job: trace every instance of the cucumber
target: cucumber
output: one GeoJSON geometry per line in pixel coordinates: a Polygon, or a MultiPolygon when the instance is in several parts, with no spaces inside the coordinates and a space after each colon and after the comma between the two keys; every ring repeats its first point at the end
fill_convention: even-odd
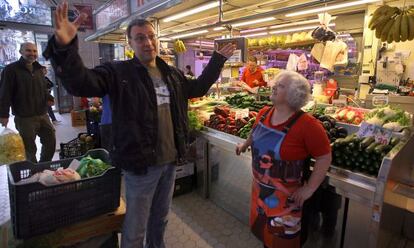
{"type": "Polygon", "coordinates": [[[346,145],[352,141],[352,140],[355,136],[355,134],[350,134],[352,135],[348,135],[343,141],[344,144],[346,145]]]}
{"type": "Polygon", "coordinates": [[[362,148],[365,148],[372,144],[375,140],[375,138],[373,137],[368,137],[364,138],[361,142],[360,145],[362,148]]]}
{"type": "Polygon", "coordinates": [[[378,145],[374,148],[374,152],[377,154],[381,154],[385,149],[387,145],[381,144],[379,145],[378,145]]]}
{"type": "Polygon", "coordinates": [[[344,138],[340,138],[336,139],[336,140],[333,144],[334,148],[338,148],[342,146],[344,143],[344,138]]]}
{"type": "Polygon", "coordinates": [[[375,143],[375,142],[371,144],[366,148],[366,152],[369,153],[375,152],[374,151],[375,147],[379,145],[379,143],[375,143]]]}
{"type": "Polygon", "coordinates": [[[390,145],[393,146],[397,145],[400,141],[400,138],[396,137],[392,137],[390,141],[390,145]]]}
{"type": "Polygon", "coordinates": [[[361,157],[358,157],[357,161],[360,163],[364,162],[366,160],[364,158],[360,156],[361,157]]]}

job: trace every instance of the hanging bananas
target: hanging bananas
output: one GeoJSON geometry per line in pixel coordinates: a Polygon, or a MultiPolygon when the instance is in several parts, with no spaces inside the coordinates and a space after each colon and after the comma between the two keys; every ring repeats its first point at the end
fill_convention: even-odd
{"type": "Polygon", "coordinates": [[[185,53],[187,50],[183,42],[184,41],[178,40],[177,39],[174,43],[174,49],[176,53],[185,53]]]}
{"type": "Polygon", "coordinates": [[[375,36],[383,42],[388,42],[388,43],[404,41],[410,41],[414,39],[414,7],[401,9],[397,7],[393,7],[386,5],[381,5],[373,14],[368,26],[371,30],[375,30],[375,36]]]}

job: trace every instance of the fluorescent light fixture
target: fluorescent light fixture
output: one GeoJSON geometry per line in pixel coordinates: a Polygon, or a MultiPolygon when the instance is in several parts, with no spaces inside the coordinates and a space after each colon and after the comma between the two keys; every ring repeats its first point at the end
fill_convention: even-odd
{"type": "Polygon", "coordinates": [[[198,31],[185,34],[174,36],[169,38],[173,39],[177,39],[181,38],[188,37],[200,34],[206,33],[209,31],[207,30],[200,30],[202,31],[198,31]]]}
{"type": "Polygon", "coordinates": [[[242,30],[239,32],[243,34],[244,33],[246,33],[257,32],[267,30],[268,28],[266,27],[262,27],[264,28],[258,28],[252,29],[242,30]]]}
{"type": "Polygon", "coordinates": [[[274,17],[266,17],[268,18],[263,18],[255,20],[243,22],[232,24],[233,27],[237,27],[244,26],[248,25],[253,24],[264,22],[271,21],[277,19],[274,17]]]}
{"type": "MultiPolygon", "coordinates": [[[[198,47],[201,45],[198,43],[193,42],[191,43],[187,43],[185,44],[198,47]]],[[[214,47],[214,44],[201,44],[202,47],[214,47]]]]}
{"type": "Polygon", "coordinates": [[[309,14],[316,13],[320,13],[331,10],[349,7],[371,3],[381,1],[379,0],[361,0],[357,1],[347,2],[345,3],[339,4],[323,7],[306,10],[291,13],[284,15],[287,17],[291,17],[309,14]]]}
{"type": "Polygon", "coordinates": [[[191,9],[175,15],[170,16],[164,19],[163,18],[163,22],[168,22],[173,21],[179,19],[183,17],[189,16],[197,13],[202,12],[206,10],[214,8],[219,6],[219,2],[217,1],[216,1],[191,9]]]}
{"type": "MultiPolygon", "coordinates": [[[[269,32],[269,34],[278,34],[285,33],[296,32],[306,30],[310,30],[315,29],[319,26],[316,25],[314,26],[308,26],[300,27],[289,29],[278,30],[269,32]]],[[[335,23],[332,23],[327,26],[331,27],[335,26],[335,23]]]]}
{"type": "Polygon", "coordinates": [[[264,36],[270,34],[267,32],[260,32],[262,33],[257,33],[245,35],[242,36],[244,37],[253,37],[260,36],[264,36]]]}
{"type": "Polygon", "coordinates": [[[171,41],[172,39],[171,38],[163,37],[164,38],[159,38],[159,41],[171,41]]]}
{"type": "MultiPolygon", "coordinates": [[[[283,24],[271,26],[270,29],[276,29],[286,27],[302,25],[307,24],[315,23],[319,23],[320,20],[318,19],[311,19],[313,20],[308,20],[296,22],[283,24]]],[[[338,16],[333,16],[332,15],[331,20],[335,20],[337,17],[338,16]]]]}
{"type": "Polygon", "coordinates": [[[217,31],[225,30],[225,28],[223,27],[217,27],[212,30],[217,31]]]}

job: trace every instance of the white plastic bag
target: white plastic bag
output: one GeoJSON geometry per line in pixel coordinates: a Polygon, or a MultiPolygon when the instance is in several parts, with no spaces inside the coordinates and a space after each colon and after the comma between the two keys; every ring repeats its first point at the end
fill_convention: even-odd
{"type": "Polygon", "coordinates": [[[25,154],[24,144],[22,139],[20,135],[12,130],[8,128],[5,128],[0,134],[0,165],[3,164],[9,164],[14,162],[21,161],[26,159],[25,154]]]}

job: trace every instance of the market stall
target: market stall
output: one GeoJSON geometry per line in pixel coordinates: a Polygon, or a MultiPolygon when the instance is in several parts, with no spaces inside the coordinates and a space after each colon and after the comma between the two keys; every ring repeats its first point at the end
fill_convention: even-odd
{"type": "Polygon", "coordinates": [[[86,40],[110,43],[120,43],[118,59],[125,59],[134,55],[125,45],[127,41],[125,34],[126,24],[135,17],[151,17],[161,42],[160,56],[169,63],[183,69],[186,64],[193,65],[198,76],[207,64],[212,50],[225,42],[231,42],[237,45],[237,51],[225,66],[220,79],[210,90],[207,98],[191,99],[189,117],[194,129],[198,192],[247,224],[249,215],[251,184],[251,157],[249,153],[237,157],[234,151],[236,144],[243,142],[250,133],[258,111],[264,107],[272,105],[269,97],[274,80],[280,71],[287,70],[297,71],[308,79],[313,88],[313,104],[304,109],[321,121],[330,139],[333,151],[333,161],[326,180],[320,189],[328,205],[315,214],[315,230],[328,223],[332,226],[330,234],[325,236],[316,230],[308,242],[308,247],[376,247],[383,243],[390,244],[395,235],[410,237],[408,230],[414,222],[412,215],[402,215],[401,211],[414,213],[413,194],[414,176],[412,167],[414,139],[411,134],[413,109],[411,96],[413,91],[412,53],[414,34],[410,28],[413,19],[411,3],[392,1],[390,7],[381,7],[374,1],[271,1],[253,4],[249,1],[219,1],[210,3],[206,1],[146,1],[138,6],[129,4],[126,0],[113,1],[97,11],[98,23],[103,23],[96,33],[86,40]],[[242,89],[240,80],[248,56],[254,56],[262,68],[267,87],[259,87],[248,93],[242,89]],[[392,230],[386,229],[396,212],[402,221],[392,230]],[[109,10],[117,7],[123,10],[115,15],[109,10]],[[400,229],[407,233],[397,233],[400,229]]]}

